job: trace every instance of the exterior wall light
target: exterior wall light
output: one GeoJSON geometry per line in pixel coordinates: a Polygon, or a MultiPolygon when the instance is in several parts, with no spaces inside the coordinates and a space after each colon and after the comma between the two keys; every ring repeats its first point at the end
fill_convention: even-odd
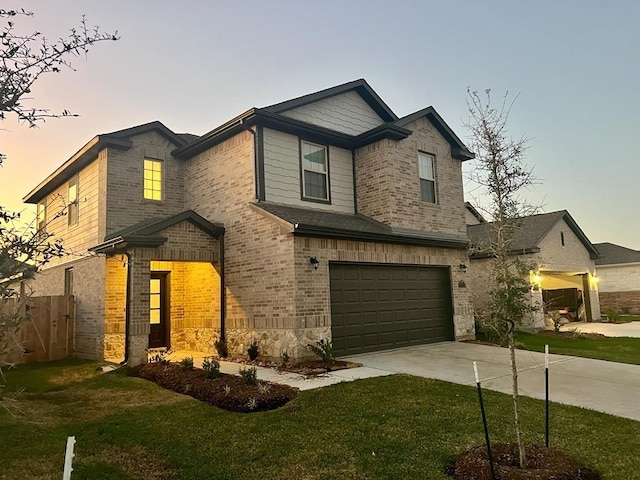
{"type": "Polygon", "coordinates": [[[591,280],[591,284],[593,288],[597,288],[598,284],[600,280],[598,276],[593,275],[590,279],[591,280]]]}
{"type": "Polygon", "coordinates": [[[464,263],[460,263],[459,266],[460,270],[462,270],[465,274],[467,271],[467,265],[464,263]]]}
{"type": "Polygon", "coordinates": [[[320,262],[319,261],[316,257],[310,257],[310,262],[314,270],[317,270],[320,262]]]}
{"type": "Polygon", "coordinates": [[[542,277],[539,272],[531,272],[530,275],[530,282],[534,290],[539,290],[542,286],[542,277]]]}

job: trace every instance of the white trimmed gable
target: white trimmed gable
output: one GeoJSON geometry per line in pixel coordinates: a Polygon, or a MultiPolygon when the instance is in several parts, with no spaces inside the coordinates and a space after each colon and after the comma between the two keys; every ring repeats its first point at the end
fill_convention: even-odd
{"type": "Polygon", "coordinates": [[[385,123],[378,115],[357,92],[350,91],[344,93],[283,112],[280,115],[351,135],[358,135],[385,123]]]}

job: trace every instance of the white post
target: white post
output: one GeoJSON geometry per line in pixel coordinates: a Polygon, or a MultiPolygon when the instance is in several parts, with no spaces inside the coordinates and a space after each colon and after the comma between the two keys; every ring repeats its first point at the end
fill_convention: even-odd
{"type": "Polygon", "coordinates": [[[65,458],[63,477],[63,480],[71,480],[71,473],[73,470],[72,466],[72,462],[74,455],[74,446],[76,442],[75,436],[69,436],[67,440],[65,458]]]}

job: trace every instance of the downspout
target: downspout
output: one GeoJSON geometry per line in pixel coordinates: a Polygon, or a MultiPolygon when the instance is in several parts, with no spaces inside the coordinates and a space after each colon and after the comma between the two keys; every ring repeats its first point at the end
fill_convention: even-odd
{"type": "Polygon", "coordinates": [[[130,346],[130,313],[131,291],[132,277],[131,256],[127,251],[123,253],[127,260],[127,271],[126,286],[125,309],[125,352],[123,362],[122,360],[121,365],[126,365],[128,361],[130,346]]]}
{"type": "Polygon", "coordinates": [[[226,304],[225,281],[225,267],[224,232],[220,237],[219,241],[220,257],[220,329],[220,341],[226,341],[226,304]]]}
{"type": "Polygon", "coordinates": [[[249,127],[244,124],[243,120],[241,120],[240,123],[248,132],[252,134],[253,138],[254,167],[254,177],[255,191],[254,193],[256,202],[260,202],[263,185],[262,187],[260,180],[260,168],[258,154],[258,136],[256,131],[249,127]]]}

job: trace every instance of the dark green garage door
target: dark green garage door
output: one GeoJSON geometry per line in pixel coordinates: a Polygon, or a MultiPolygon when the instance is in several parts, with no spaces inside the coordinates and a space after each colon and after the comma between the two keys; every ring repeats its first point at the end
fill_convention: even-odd
{"type": "Polygon", "coordinates": [[[333,346],[336,355],[346,355],[421,344],[453,340],[453,325],[449,268],[396,265],[350,264],[331,263],[330,268],[331,314],[333,346]]]}

